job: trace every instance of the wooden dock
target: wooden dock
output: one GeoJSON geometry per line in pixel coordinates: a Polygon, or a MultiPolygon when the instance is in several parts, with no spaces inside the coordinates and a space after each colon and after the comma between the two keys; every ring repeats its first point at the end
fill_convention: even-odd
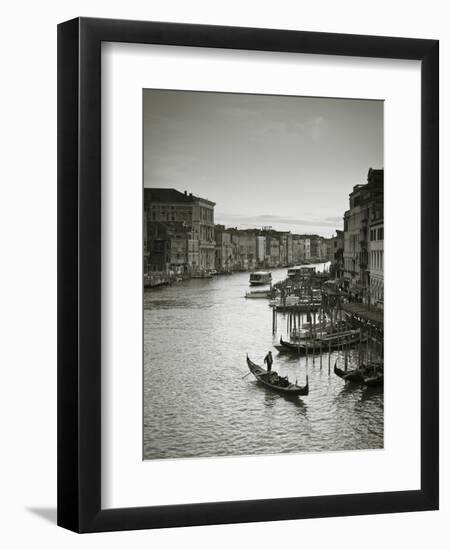
{"type": "Polygon", "coordinates": [[[382,310],[376,309],[372,306],[369,308],[368,304],[358,303],[346,303],[342,305],[342,309],[351,316],[362,320],[368,322],[370,322],[381,327],[383,326],[384,318],[384,313],[382,310]]]}

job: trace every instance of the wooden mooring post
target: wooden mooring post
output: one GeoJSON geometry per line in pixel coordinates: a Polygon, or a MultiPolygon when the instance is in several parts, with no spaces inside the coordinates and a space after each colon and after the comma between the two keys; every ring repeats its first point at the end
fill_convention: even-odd
{"type": "Polygon", "coordinates": [[[331,357],[331,340],[329,341],[328,358],[328,375],[330,375],[330,371],[331,357]]]}

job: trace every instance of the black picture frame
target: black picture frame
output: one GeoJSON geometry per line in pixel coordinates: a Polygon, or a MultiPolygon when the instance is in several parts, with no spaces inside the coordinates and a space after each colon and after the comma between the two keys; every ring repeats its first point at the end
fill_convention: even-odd
{"type": "Polygon", "coordinates": [[[439,128],[438,93],[439,42],[431,40],[182,24],[85,18],[77,18],[58,25],[58,525],[77,532],[90,532],[263,521],[431,510],[438,509],[439,452],[438,443],[438,224],[439,128]],[[134,43],[384,58],[421,60],[421,437],[421,490],[407,491],[143,507],[101,510],[101,116],[101,45],[104,41],[134,43]]]}

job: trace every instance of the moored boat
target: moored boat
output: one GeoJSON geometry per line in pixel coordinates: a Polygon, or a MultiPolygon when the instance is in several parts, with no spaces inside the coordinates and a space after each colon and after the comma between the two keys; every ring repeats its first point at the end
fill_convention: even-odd
{"type": "Polygon", "coordinates": [[[345,381],[350,382],[364,383],[367,386],[379,386],[383,384],[383,367],[381,362],[374,362],[362,365],[358,368],[345,371],[337,366],[337,359],[334,366],[334,373],[345,381]]]}
{"type": "Polygon", "coordinates": [[[371,387],[382,386],[384,382],[384,367],[383,362],[371,362],[366,368],[364,378],[363,376],[363,381],[365,385],[371,387]]]}
{"type": "Polygon", "coordinates": [[[258,272],[254,272],[250,273],[250,285],[266,285],[271,284],[272,279],[272,275],[271,272],[260,271],[258,272]]]}
{"type": "Polygon", "coordinates": [[[262,298],[268,298],[272,292],[269,288],[268,290],[258,290],[247,292],[246,291],[245,298],[255,299],[262,298]]]}
{"type": "Polygon", "coordinates": [[[366,386],[373,387],[379,386],[383,385],[384,380],[384,376],[382,372],[376,374],[367,376],[363,378],[363,381],[366,386]]]}
{"type": "Polygon", "coordinates": [[[306,378],[306,386],[300,386],[290,383],[287,377],[281,377],[274,371],[269,372],[265,369],[251,361],[247,354],[247,364],[250,371],[260,383],[266,387],[285,395],[297,396],[300,395],[306,396],[309,392],[309,386],[308,375],[306,378]]]}
{"type": "Polygon", "coordinates": [[[195,279],[212,278],[212,275],[210,270],[200,270],[192,273],[191,278],[195,279]]]}
{"type": "Polygon", "coordinates": [[[357,345],[361,340],[360,339],[359,331],[353,330],[337,333],[331,333],[320,337],[312,338],[304,338],[294,341],[284,341],[281,335],[279,344],[274,344],[274,347],[280,352],[295,352],[299,354],[314,353],[326,352],[330,350],[334,350],[338,349],[343,345],[348,347],[357,345]]]}
{"type": "Polygon", "coordinates": [[[334,366],[334,373],[341,378],[346,381],[351,382],[363,382],[364,369],[363,368],[348,370],[346,371],[337,367],[337,360],[334,366]]]}

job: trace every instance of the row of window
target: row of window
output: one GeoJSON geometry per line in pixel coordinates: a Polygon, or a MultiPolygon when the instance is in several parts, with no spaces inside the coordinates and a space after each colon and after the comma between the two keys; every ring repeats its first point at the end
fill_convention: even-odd
{"type": "Polygon", "coordinates": [[[212,227],[200,225],[200,239],[203,240],[213,241],[214,239],[214,228],[212,227]]]}
{"type": "MultiPolygon", "coordinates": [[[[370,251],[370,268],[382,270],[383,269],[384,255],[382,250],[377,251],[370,251]]],[[[348,258],[344,258],[344,269],[347,271],[355,271],[359,264],[356,259],[348,258]]],[[[365,258],[361,255],[359,262],[365,258]]]]}
{"type": "Polygon", "coordinates": [[[382,227],[378,228],[372,229],[370,231],[370,240],[373,241],[380,240],[384,240],[384,228],[382,227]]]}
{"type": "Polygon", "coordinates": [[[209,208],[201,207],[200,208],[200,219],[208,221],[213,222],[213,210],[209,208]]]}
{"type": "Polygon", "coordinates": [[[370,252],[370,267],[377,269],[383,269],[383,257],[384,255],[382,250],[376,250],[370,252]]]}
{"type": "Polygon", "coordinates": [[[370,293],[372,301],[375,300],[383,301],[384,299],[384,282],[377,279],[371,278],[370,283],[370,293]]]}

